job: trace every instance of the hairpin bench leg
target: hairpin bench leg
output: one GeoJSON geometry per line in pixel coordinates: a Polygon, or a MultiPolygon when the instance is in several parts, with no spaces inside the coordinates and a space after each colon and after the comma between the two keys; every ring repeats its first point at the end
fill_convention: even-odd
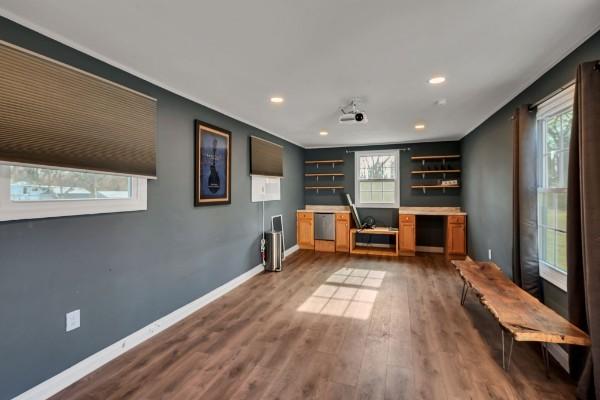
{"type": "Polygon", "coordinates": [[[501,327],[502,349],[502,357],[503,369],[508,372],[509,371],[512,354],[513,347],[514,343],[514,338],[511,334],[511,340],[509,350],[508,359],[506,359],[505,354],[505,338],[504,340],[505,333],[504,328],[501,327]]]}
{"type": "Polygon", "coordinates": [[[465,280],[463,287],[461,295],[461,305],[464,305],[468,292],[469,287],[468,286],[465,280]]]}
{"type": "Polygon", "coordinates": [[[540,343],[541,345],[543,361],[544,361],[545,371],[546,377],[549,378],[549,355],[547,345],[546,343],[540,343]]]}

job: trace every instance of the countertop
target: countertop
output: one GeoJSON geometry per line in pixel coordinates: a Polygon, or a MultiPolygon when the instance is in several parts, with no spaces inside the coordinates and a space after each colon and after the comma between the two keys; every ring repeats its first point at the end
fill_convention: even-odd
{"type": "Polygon", "coordinates": [[[466,216],[468,214],[460,210],[460,207],[399,207],[399,214],[420,215],[435,215],[439,216],[458,215],[462,215],[466,216]]]}
{"type": "Polygon", "coordinates": [[[332,213],[350,213],[350,210],[348,206],[343,206],[329,205],[331,206],[323,205],[305,205],[305,209],[297,210],[297,212],[309,212],[332,213]]]}

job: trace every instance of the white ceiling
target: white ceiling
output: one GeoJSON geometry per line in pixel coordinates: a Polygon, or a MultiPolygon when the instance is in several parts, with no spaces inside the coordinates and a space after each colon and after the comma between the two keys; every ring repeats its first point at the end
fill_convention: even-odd
{"type": "Polygon", "coordinates": [[[0,0],[0,14],[191,99],[306,147],[458,139],[482,122],[600,28],[600,0],[454,0],[450,1],[268,0],[241,1],[87,0],[0,0]],[[366,125],[338,125],[339,107],[353,96],[360,96],[369,119],[366,125]],[[427,83],[428,78],[438,74],[446,75],[447,83],[434,87],[427,83]],[[269,97],[280,94],[286,101],[281,105],[270,104],[269,97]],[[423,121],[427,126],[425,131],[415,132],[413,125],[423,121]],[[435,100],[447,98],[447,106],[435,106],[435,100]],[[320,137],[319,130],[328,130],[329,136],[320,137]]]}

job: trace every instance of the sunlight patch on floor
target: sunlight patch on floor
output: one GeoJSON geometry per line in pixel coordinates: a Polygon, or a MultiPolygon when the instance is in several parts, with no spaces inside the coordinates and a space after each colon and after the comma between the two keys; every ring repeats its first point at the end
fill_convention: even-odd
{"type": "Polygon", "coordinates": [[[297,311],[317,314],[359,319],[365,320],[369,318],[378,292],[375,288],[380,288],[383,282],[385,275],[385,271],[347,268],[343,268],[330,275],[324,284],[320,285],[304,303],[298,307],[297,311]]]}

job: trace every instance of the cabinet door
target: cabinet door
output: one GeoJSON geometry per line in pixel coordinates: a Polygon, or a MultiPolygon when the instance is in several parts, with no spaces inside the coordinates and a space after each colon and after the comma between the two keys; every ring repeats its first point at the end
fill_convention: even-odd
{"type": "Polygon", "coordinates": [[[415,223],[401,223],[399,230],[399,251],[405,253],[414,253],[416,249],[415,227],[415,223]]]}
{"type": "Polygon", "coordinates": [[[336,247],[336,251],[345,252],[349,252],[349,223],[347,219],[336,219],[335,241],[336,247]]]}
{"type": "Polygon", "coordinates": [[[447,238],[447,253],[453,255],[462,255],[466,254],[465,223],[448,223],[447,232],[448,237],[447,238]]]}
{"type": "Polygon", "coordinates": [[[297,222],[297,241],[300,248],[307,249],[314,249],[314,221],[312,216],[299,215],[297,222]]]}

